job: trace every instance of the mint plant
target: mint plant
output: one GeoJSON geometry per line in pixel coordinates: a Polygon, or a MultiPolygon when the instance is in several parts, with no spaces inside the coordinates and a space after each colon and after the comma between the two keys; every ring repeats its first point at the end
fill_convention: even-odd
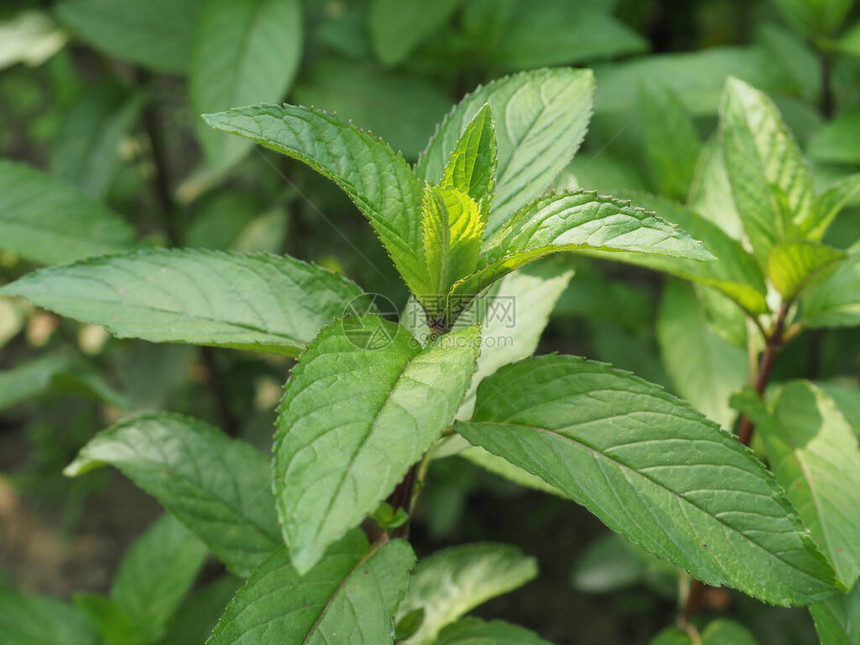
{"type": "MultiPolygon", "coordinates": [[[[857,324],[857,255],[824,245],[821,237],[860,182],[854,177],[817,194],[798,148],[768,98],[742,81],[728,81],[722,107],[722,155],[744,233],[741,241],[682,204],[645,196],[635,203],[582,189],[546,192],[575,153],[589,124],[595,84],[591,71],[560,68],[515,74],[477,89],[447,114],[414,167],[376,137],[318,109],[292,105],[243,106],[203,117],[209,125],[301,161],[338,185],[368,220],[413,298],[410,310],[421,312],[409,325],[371,313],[374,297],[340,274],[287,256],[187,249],[136,249],[36,270],[0,290],[62,315],[103,327],[118,337],[222,347],[296,357],[279,408],[271,460],[255,448],[197,419],[163,412],[126,418],[94,437],[65,471],[71,477],[111,464],[161,503],[170,515],[151,531],[187,533],[188,548],[158,584],[170,591],[139,599],[125,567],[158,572],[145,562],[152,532],[129,555],[110,599],[83,597],[77,604],[96,623],[105,642],[121,642],[111,629],[121,618],[140,642],[158,642],[168,610],[150,604],[180,595],[207,548],[242,582],[206,643],[385,643],[546,642],[522,627],[461,617],[478,605],[535,577],[535,561],[509,545],[482,544],[453,547],[418,561],[408,541],[410,522],[434,457],[459,453],[495,473],[582,504],[616,533],[693,576],[680,624],[699,643],[733,631],[733,624],[713,623],[699,636],[692,621],[701,585],[726,586],[776,606],[812,605],[823,638],[830,638],[858,593],[847,596],[860,571],[860,513],[853,513],[859,489],[857,440],[825,392],[811,384],[790,384],[766,403],[763,398],[779,348],[806,326],[857,324]],[[607,364],[567,355],[531,356],[553,303],[572,276],[566,266],[522,267],[557,253],[575,253],[655,269],[702,286],[733,302],[751,324],[750,352],[763,351],[752,390],[732,400],[744,413],[738,438],[662,388],[607,364]],[[487,315],[486,298],[505,296],[523,309],[510,346],[491,343],[497,322],[487,315]],[[770,469],[748,448],[754,427],[761,429],[770,469]]],[[[29,170],[7,163],[47,199],[69,199],[29,170]]],[[[124,241],[110,213],[91,212],[104,221],[104,246],[124,241]]],[[[680,173],[664,183],[670,196],[682,195],[691,175],[680,173]]],[[[61,239],[39,256],[44,262],[67,261],[61,239]]],[[[34,218],[50,218],[53,210],[43,206],[34,218]]]]}

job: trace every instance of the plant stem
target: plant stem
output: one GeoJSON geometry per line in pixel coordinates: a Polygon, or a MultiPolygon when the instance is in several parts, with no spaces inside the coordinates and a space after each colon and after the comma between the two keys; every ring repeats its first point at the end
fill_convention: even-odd
{"type": "MultiPolygon", "coordinates": [[[[413,494],[414,494],[417,475],[420,462],[413,465],[395,489],[390,498],[389,502],[395,512],[399,509],[404,509],[408,512],[411,512],[413,494]]],[[[411,516],[407,521],[393,532],[394,537],[408,538],[411,516]]]]}
{"type": "MultiPolygon", "coordinates": [[[[175,213],[176,208],[170,184],[170,173],[166,155],[163,144],[163,134],[158,114],[152,103],[148,102],[142,114],[143,123],[149,142],[155,169],[153,180],[153,187],[160,211],[165,230],[170,246],[182,246],[182,233],[176,220],[175,213]]],[[[150,75],[141,69],[138,74],[140,84],[150,84],[150,75]]]]}
{"type": "MultiPolygon", "coordinates": [[[[785,323],[788,311],[789,303],[783,303],[780,308],[773,331],[766,339],[766,345],[760,359],[758,371],[753,385],[757,393],[762,396],[769,382],[775,362],[777,356],[782,347],[784,340],[785,323]]],[[[744,445],[749,446],[753,435],[754,425],[748,416],[743,415],[738,434],[738,440],[744,445]]]]}
{"type": "Polygon", "coordinates": [[[703,595],[704,595],[705,585],[697,579],[691,579],[687,592],[686,601],[681,614],[678,619],[678,623],[681,628],[688,632],[689,624],[689,620],[699,609],[703,595]]]}
{"type": "MultiPolygon", "coordinates": [[[[764,394],[772,373],[776,358],[784,343],[785,322],[791,302],[782,302],[773,329],[770,333],[765,335],[766,344],[758,363],[758,367],[752,381],[753,386],[760,397],[764,394]]],[[[697,612],[701,604],[705,589],[705,584],[695,579],[690,582],[685,605],[678,619],[679,625],[686,630],[689,626],[688,620],[697,612]]],[[[753,422],[747,415],[743,415],[740,424],[738,434],[738,441],[745,446],[750,445],[755,427],[753,422]]]]}
{"type": "Polygon", "coordinates": [[[200,347],[200,354],[208,373],[207,381],[219,412],[221,425],[227,434],[231,436],[238,436],[241,429],[240,424],[229,403],[229,397],[223,376],[217,361],[216,354],[212,347],[200,347]]]}
{"type": "MultiPolygon", "coordinates": [[[[433,447],[423,456],[422,460],[412,466],[389,498],[389,502],[395,512],[399,509],[404,508],[409,516],[406,522],[395,530],[392,535],[396,537],[408,538],[411,518],[418,492],[427,473],[433,450],[433,447]]],[[[428,313],[426,318],[433,339],[450,332],[450,326],[446,318],[442,319],[432,316],[428,313]]]]}

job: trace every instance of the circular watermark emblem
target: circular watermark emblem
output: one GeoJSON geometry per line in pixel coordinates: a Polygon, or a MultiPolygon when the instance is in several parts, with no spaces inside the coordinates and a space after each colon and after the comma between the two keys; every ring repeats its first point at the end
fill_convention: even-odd
{"type": "Polygon", "coordinates": [[[391,300],[381,294],[367,293],[352,299],[345,307],[341,322],[345,337],[358,348],[366,350],[375,350],[383,348],[392,342],[397,328],[388,323],[399,323],[399,311],[391,300]]]}

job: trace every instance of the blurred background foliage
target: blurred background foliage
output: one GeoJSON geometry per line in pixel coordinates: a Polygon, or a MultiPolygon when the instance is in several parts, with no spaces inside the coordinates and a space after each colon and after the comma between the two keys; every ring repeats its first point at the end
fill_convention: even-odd
{"type": "MultiPolygon", "coordinates": [[[[142,244],[285,253],[335,269],[402,306],[407,295],[370,228],[338,189],[301,165],[206,128],[198,114],[245,104],[286,100],[330,110],[387,140],[413,162],[437,124],[455,102],[478,85],[518,70],[561,65],[592,67],[598,80],[594,116],[584,146],[558,183],[628,196],[648,192],[691,204],[732,234],[733,205],[715,139],[719,97],[727,75],[738,77],[771,94],[809,158],[819,188],[857,171],[860,160],[860,17],[850,0],[127,0],[5,0],[0,7],[0,149],[3,157],[31,164],[124,215],[142,244]]],[[[291,362],[282,358],[110,338],[102,329],[61,319],[17,301],[0,297],[0,585],[64,596],[106,589],[124,550],[158,514],[158,506],[110,470],[70,480],[60,474],[89,436],[125,414],[162,408],[205,418],[267,450],[277,402],[291,362]]],[[[478,613],[527,625],[556,643],[644,643],[675,616],[675,572],[605,531],[596,519],[569,503],[504,482],[459,456],[436,461],[419,508],[413,536],[419,554],[464,541],[496,540],[519,545],[541,561],[541,577],[521,590],[486,604],[478,613]]],[[[741,315],[708,289],[677,284],[644,270],[579,258],[559,260],[577,271],[556,307],[538,352],[563,351],[613,363],[679,393],[726,428],[736,422],[727,397],[747,380],[746,332],[741,315]]],[[[808,334],[785,347],[775,378],[806,377],[823,383],[835,399],[858,388],[859,334],[835,329],[808,334]]],[[[719,592],[707,604],[742,619],[765,645],[816,642],[806,611],[774,610],[742,596],[719,592]]],[[[194,643],[236,587],[210,564],[163,642],[194,643]]],[[[828,233],[827,243],[843,248],[860,237],[859,199],[828,233]]],[[[40,259],[0,252],[0,285],[30,270],[40,259]]],[[[845,413],[857,431],[859,413],[844,395],[845,413]]]]}

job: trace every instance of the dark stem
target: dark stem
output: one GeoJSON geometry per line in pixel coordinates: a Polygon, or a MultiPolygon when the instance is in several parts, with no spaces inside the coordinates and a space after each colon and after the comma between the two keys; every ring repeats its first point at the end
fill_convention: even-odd
{"type": "MultiPolygon", "coordinates": [[[[763,395],[770,379],[776,358],[784,343],[785,322],[788,310],[788,303],[783,303],[780,308],[775,326],[772,333],[766,340],[766,345],[760,359],[758,372],[755,380],[754,387],[759,396],[763,395]]],[[[738,440],[744,445],[749,446],[753,435],[754,425],[748,416],[743,415],[738,433],[738,440]]]]}
{"type": "Polygon", "coordinates": [[[832,71],[832,57],[830,53],[822,50],[819,54],[821,70],[821,111],[826,120],[832,119],[835,114],[835,100],[833,86],[832,71]]]}
{"type": "Polygon", "coordinates": [[[241,426],[229,403],[229,394],[213,348],[204,346],[200,348],[200,354],[208,372],[207,381],[218,410],[221,425],[227,434],[231,436],[239,436],[241,426]]]}
{"type": "MultiPolygon", "coordinates": [[[[163,133],[158,113],[153,103],[149,102],[143,112],[142,117],[143,124],[150,144],[155,171],[153,178],[153,189],[157,200],[165,230],[170,246],[182,246],[182,235],[176,219],[176,208],[170,184],[170,171],[166,153],[163,144],[163,133]]],[[[151,76],[146,72],[139,69],[138,74],[139,84],[149,85],[151,76]]]]}
{"type": "MultiPolygon", "coordinates": [[[[158,113],[153,103],[148,103],[142,114],[143,123],[150,145],[155,172],[153,178],[153,190],[157,200],[169,246],[178,247],[182,245],[182,230],[177,219],[177,210],[170,183],[170,171],[166,153],[163,144],[163,133],[158,113]]],[[[200,347],[200,355],[208,373],[207,381],[219,412],[221,425],[230,436],[239,435],[240,423],[230,407],[227,389],[213,349],[209,347],[200,347]]],[[[145,70],[137,70],[138,84],[147,85],[151,83],[151,76],[145,70]]]]}
{"type": "MultiPolygon", "coordinates": [[[[782,303],[772,332],[767,336],[765,348],[761,355],[757,372],[753,385],[759,396],[763,395],[771,377],[776,359],[784,343],[785,324],[790,303],[782,303]]],[[[699,610],[706,586],[698,580],[692,580],[688,591],[686,603],[678,621],[682,627],[687,627],[689,619],[699,610]]],[[[743,414],[740,424],[738,434],[738,441],[745,446],[750,446],[755,427],[751,419],[743,414]]]]}
{"type": "MultiPolygon", "coordinates": [[[[415,494],[422,462],[418,462],[411,467],[401,482],[397,486],[388,500],[395,512],[399,509],[404,509],[410,516],[404,524],[392,532],[392,537],[408,538],[413,508],[413,498],[415,494]]],[[[450,332],[450,328],[445,317],[438,317],[427,313],[426,318],[433,339],[450,332]]]]}
{"type": "MultiPolygon", "coordinates": [[[[390,498],[389,502],[395,512],[399,509],[403,509],[408,513],[411,509],[411,501],[414,493],[417,473],[420,466],[420,462],[413,465],[395,489],[390,498]]],[[[402,525],[393,531],[392,536],[395,537],[408,538],[411,517],[402,525]]]]}
{"type": "Polygon", "coordinates": [[[429,330],[431,334],[431,339],[435,340],[437,338],[448,333],[450,331],[451,327],[449,320],[450,316],[447,312],[439,315],[437,315],[426,312],[426,319],[429,330]]]}
{"type": "Polygon", "coordinates": [[[695,627],[688,621],[699,609],[701,605],[705,590],[705,585],[696,579],[692,579],[688,589],[686,602],[683,610],[677,621],[679,626],[687,633],[692,641],[701,643],[701,640],[695,627]]]}

